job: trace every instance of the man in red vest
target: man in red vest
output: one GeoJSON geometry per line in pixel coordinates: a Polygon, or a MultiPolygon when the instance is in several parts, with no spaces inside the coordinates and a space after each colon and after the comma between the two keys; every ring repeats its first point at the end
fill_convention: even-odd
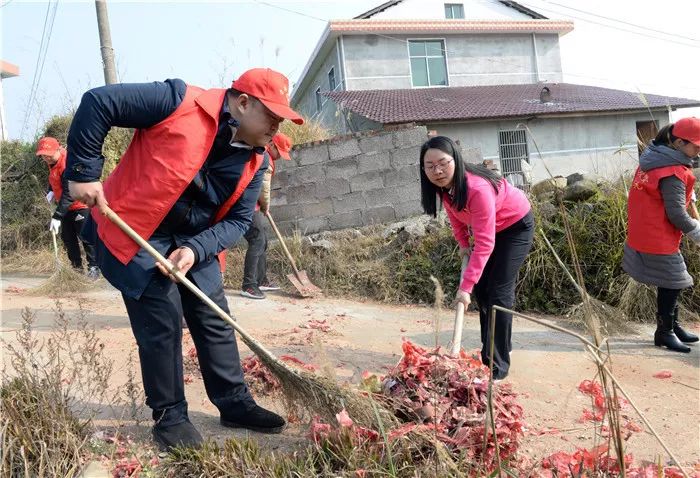
{"type": "Polygon", "coordinates": [[[249,228],[267,165],[263,152],[285,118],[302,125],[303,119],[289,107],[288,79],[274,70],[258,68],[246,71],[227,89],[202,89],[175,79],[152,83],[110,85],[85,92],[72,124],[68,139],[68,164],[66,173],[72,195],[94,208],[82,234],[95,243],[98,261],[104,277],[121,292],[138,346],[147,406],[153,409],[153,437],[163,450],[177,445],[198,446],[203,440],[188,418],[183,382],[181,317],[185,318],[195,344],[207,395],[219,410],[221,425],[277,434],[285,428],[284,418],[255,404],[245,383],[233,330],[185,287],[172,281],[165,269],[98,211],[106,204],[190,279],[219,306],[228,312],[217,255],[237,242],[249,228]],[[99,181],[103,162],[101,147],[110,128],[114,126],[135,128],[131,144],[104,185],[99,181]]]}
{"type": "Polygon", "coordinates": [[[266,147],[266,153],[271,161],[268,170],[265,175],[261,193],[251,227],[244,236],[248,243],[244,264],[244,272],[241,296],[254,299],[265,299],[264,291],[270,291],[279,290],[279,286],[269,280],[267,276],[266,255],[268,244],[265,228],[265,216],[269,211],[272,175],[274,175],[275,163],[278,159],[291,160],[290,153],[292,145],[291,139],[282,133],[277,133],[266,147]]]}
{"type": "Polygon", "coordinates": [[[43,137],[38,141],[36,155],[40,157],[49,168],[49,186],[46,198],[49,203],[58,203],[52,217],[49,229],[54,234],[60,234],[72,267],[79,271],[83,272],[80,243],[82,243],[88,265],[87,275],[92,279],[99,279],[99,271],[95,258],[93,245],[80,240],[80,232],[89,213],[88,206],[78,201],[74,201],[64,187],[63,175],[66,165],[66,149],[62,147],[57,139],[52,137],[43,137]]]}

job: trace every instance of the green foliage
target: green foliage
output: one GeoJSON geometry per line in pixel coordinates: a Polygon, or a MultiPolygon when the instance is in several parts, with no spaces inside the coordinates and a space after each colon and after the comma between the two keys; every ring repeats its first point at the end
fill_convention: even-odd
{"type": "Polygon", "coordinates": [[[73,112],[65,115],[57,115],[50,118],[44,126],[44,130],[42,136],[55,137],[61,144],[66,146],[68,134],[73,117],[73,112]]]}
{"type": "Polygon", "coordinates": [[[2,227],[1,232],[2,248],[3,252],[20,248],[32,248],[41,247],[41,241],[48,241],[48,224],[51,214],[51,210],[44,198],[48,181],[48,170],[45,164],[34,155],[35,149],[35,144],[18,141],[0,142],[0,155],[2,159],[2,194],[1,217],[2,227]]]}

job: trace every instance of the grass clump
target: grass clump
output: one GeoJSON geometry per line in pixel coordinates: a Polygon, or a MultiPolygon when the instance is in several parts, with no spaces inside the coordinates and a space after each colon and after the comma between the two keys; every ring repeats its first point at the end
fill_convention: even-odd
{"type": "Polygon", "coordinates": [[[76,476],[89,449],[89,437],[93,412],[86,403],[91,400],[99,403],[105,398],[113,365],[102,353],[103,346],[87,323],[84,312],[80,311],[75,319],[69,318],[57,301],[53,330],[47,338],[40,339],[35,331],[36,314],[27,309],[22,312],[22,325],[14,340],[2,339],[5,360],[0,389],[0,403],[2,407],[0,418],[0,443],[2,450],[0,466],[5,476],[25,476],[53,478],[76,476]]]}

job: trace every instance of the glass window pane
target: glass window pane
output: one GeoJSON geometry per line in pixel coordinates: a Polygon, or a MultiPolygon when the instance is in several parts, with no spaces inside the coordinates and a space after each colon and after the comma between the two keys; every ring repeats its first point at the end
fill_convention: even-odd
{"type": "Polygon", "coordinates": [[[427,56],[444,56],[443,45],[442,41],[430,41],[426,42],[425,41],[426,47],[427,56]]]}
{"type": "Polygon", "coordinates": [[[464,13],[464,9],[463,4],[457,4],[453,6],[453,18],[461,19],[465,19],[464,13]]]}
{"type": "Polygon", "coordinates": [[[425,42],[419,41],[409,41],[409,50],[410,56],[425,56],[425,42]]]}
{"type": "Polygon", "coordinates": [[[435,86],[439,85],[446,86],[447,84],[447,77],[445,61],[443,58],[428,58],[429,75],[430,85],[435,86]]]}
{"type": "Polygon", "coordinates": [[[445,4],[444,9],[445,7],[445,18],[447,19],[451,19],[453,18],[451,5],[449,4],[445,4]]]}
{"type": "Polygon", "coordinates": [[[328,74],[329,83],[329,87],[330,91],[334,91],[336,86],[334,70],[332,67],[328,74]]]}
{"type": "Polygon", "coordinates": [[[428,80],[427,67],[425,58],[411,58],[411,69],[413,86],[429,86],[428,80]]]}

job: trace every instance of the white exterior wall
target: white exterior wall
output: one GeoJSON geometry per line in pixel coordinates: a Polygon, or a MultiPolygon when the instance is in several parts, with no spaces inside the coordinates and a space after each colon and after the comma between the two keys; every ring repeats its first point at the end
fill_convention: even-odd
{"type": "Polygon", "coordinates": [[[371,19],[419,19],[423,20],[436,19],[445,19],[444,3],[463,4],[466,20],[527,20],[532,18],[494,0],[465,0],[461,1],[413,0],[405,0],[398,4],[372,16],[371,19]]]}
{"type": "MultiPolygon", "coordinates": [[[[436,130],[439,135],[444,135],[459,141],[464,148],[479,148],[484,159],[491,159],[498,164],[499,158],[498,131],[514,129],[520,124],[526,124],[530,130],[527,134],[528,146],[533,183],[549,178],[548,167],[552,174],[564,176],[577,172],[586,172],[610,179],[617,179],[623,174],[633,173],[638,163],[638,153],[636,141],[636,121],[650,121],[650,113],[625,114],[537,119],[525,123],[512,120],[471,123],[435,124],[428,125],[428,130],[436,130]]],[[[668,112],[656,112],[653,117],[658,123],[659,128],[668,123],[668,112]]]]}

